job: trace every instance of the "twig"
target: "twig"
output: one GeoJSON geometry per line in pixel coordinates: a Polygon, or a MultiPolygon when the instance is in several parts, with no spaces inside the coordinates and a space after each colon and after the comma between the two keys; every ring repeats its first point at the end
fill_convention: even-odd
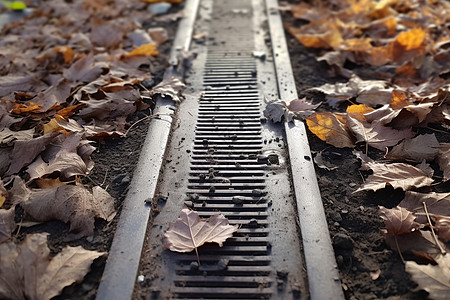
{"type": "Polygon", "coordinates": [[[439,248],[439,249],[441,252],[441,254],[445,255],[446,253],[446,252],[442,247],[439,242],[435,233],[434,230],[431,220],[431,219],[428,212],[427,207],[425,202],[422,202],[428,221],[429,222],[432,234],[435,241],[435,242],[439,248]]]}
{"type": "Polygon", "coordinates": [[[131,129],[132,128],[137,124],[145,120],[153,117],[166,116],[172,116],[169,114],[152,114],[154,115],[150,115],[143,118],[137,121],[131,125],[128,129],[125,134],[125,138],[126,137],[131,129]]]}
{"type": "Polygon", "coordinates": [[[403,256],[400,250],[400,248],[398,243],[397,236],[394,235],[394,238],[398,252],[403,263],[405,264],[405,261],[403,256]]]}
{"type": "Polygon", "coordinates": [[[23,214],[20,222],[19,225],[19,227],[15,236],[15,238],[17,238],[20,232],[22,225],[24,216],[23,218],[23,214]]]}
{"type": "Polygon", "coordinates": [[[101,185],[102,186],[105,184],[108,172],[108,168],[105,173],[105,175],[103,181],[101,185]]]}

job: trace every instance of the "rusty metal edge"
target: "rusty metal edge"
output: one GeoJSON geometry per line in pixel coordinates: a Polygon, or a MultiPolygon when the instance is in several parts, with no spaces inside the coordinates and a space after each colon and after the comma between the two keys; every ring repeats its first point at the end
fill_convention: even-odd
{"type": "MultiPolygon", "coordinates": [[[[311,300],[344,299],[342,288],[324,210],[307,137],[305,126],[303,122],[296,120],[292,122],[284,122],[294,189],[306,263],[310,296],[311,300]]],[[[272,40],[273,54],[278,85],[279,98],[287,101],[298,98],[283,27],[279,12],[277,0],[266,0],[266,7],[268,15],[270,33],[272,40]]]]}
{"type": "MultiPolygon", "coordinates": [[[[116,231],[102,278],[98,290],[96,300],[127,300],[132,298],[141,255],[145,238],[149,218],[151,211],[151,205],[145,200],[154,198],[160,172],[166,151],[173,120],[172,116],[176,108],[176,102],[160,97],[155,106],[154,114],[160,116],[151,121],[132,180],[129,190],[125,199],[116,231]]],[[[182,51],[188,51],[200,0],[186,0],[184,19],[180,21],[169,60],[171,65],[166,71],[164,77],[173,76],[177,61],[177,55],[182,51]]]]}

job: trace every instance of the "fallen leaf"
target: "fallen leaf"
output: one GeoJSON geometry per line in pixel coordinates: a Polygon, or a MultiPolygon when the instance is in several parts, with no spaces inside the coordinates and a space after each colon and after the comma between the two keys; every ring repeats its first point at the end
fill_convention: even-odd
{"type": "Polygon", "coordinates": [[[106,254],[102,252],[86,250],[80,246],[76,247],[64,247],[61,252],[50,258],[50,250],[47,246],[47,234],[40,233],[28,235],[22,243],[17,245],[12,242],[4,243],[0,245],[0,265],[2,273],[8,276],[0,276],[0,298],[5,299],[30,299],[41,300],[50,299],[60,294],[64,287],[68,286],[76,282],[80,282],[89,271],[91,263],[97,258],[106,254]]]}
{"type": "Polygon", "coordinates": [[[19,114],[24,114],[35,111],[40,110],[42,107],[30,101],[30,102],[23,103],[18,103],[14,109],[13,108],[12,113],[19,114]]]}
{"type": "Polygon", "coordinates": [[[315,104],[315,105],[306,101],[306,97],[302,99],[296,99],[292,100],[287,103],[284,101],[278,101],[268,104],[263,112],[265,117],[274,122],[281,122],[283,115],[285,120],[289,122],[294,118],[302,120],[309,115],[314,114],[312,110],[318,107],[322,103],[315,104]]]}
{"type": "Polygon", "coordinates": [[[16,226],[16,224],[14,220],[15,216],[15,209],[11,209],[7,210],[4,209],[0,209],[0,244],[9,239],[16,226]]]}
{"type": "Polygon", "coordinates": [[[317,91],[325,94],[327,101],[330,106],[335,107],[342,102],[355,97],[358,103],[365,104],[366,106],[373,107],[390,103],[393,89],[387,82],[379,80],[361,80],[358,76],[354,75],[345,83],[325,84],[321,86],[308,89],[308,91],[317,91]]]}
{"type": "Polygon", "coordinates": [[[450,193],[437,193],[433,192],[429,193],[421,193],[410,191],[405,192],[405,198],[398,205],[414,213],[417,217],[417,221],[424,224],[428,222],[426,217],[424,208],[423,203],[425,203],[429,214],[433,214],[440,215],[450,216],[450,193]]]}
{"type": "Polygon", "coordinates": [[[434,171],[430,164],[425,161],[427,160],[423,160],[420,164],[415,165],[415,167],[423,171],[428,177],[432,178],[434,174],[434,171]]]}
{"type": "Polygon", "coordinates": [[[281,122],[283,117],[284,117],[286,112],[286,108],[284,104],[281,100],[276,102],[267,104],[267,105],[263,112],[264,116],[269,120],[270,120],[275,123],[280,122],[281,122]]]}
{"type": "Polygon", "coordinates": [[[95,218],[100,218],[111,221],[115,215],[114,200],[107,192],[98,186],[93,188],[91,192],[82,186],[74,185],[63,185],[58,187],[45,189],[29,189],[21,179],[16,177],[11,193],[11,201],[15,204],[20,204],[29,218],[33,221],[43,222],[53,220],[59,220],[65,223],[70,222],[71,239],[77,239],[86,236],[92,235],[94,231],[94,222],[95,218]]]}
{"type": "Polygon", "coordinates": [[[440,300],[447,300],[450,294],[450,255],[440,255],[435,258],[437,265],[420,265],[413,261],[407,261],[405,264],[405,269],[411,276],[414,281],[418,284],[420,288],[428,292],[431,299],[440,300]]]}
{"type": "Polygon", "coordinates": [[[36,75],[31,75],[27,76],[11,74],[12,75],[0,76],[0,97],[6,96],[14,92],[23,91],[38,91],[44,86],[38,79],[36,75]]]}
{"type": "MultiPolygon", "coordinates": [[[[50,144],[33,163],[29,165],[26,171],[30,176],[30,180],[36,179],[55,172],[59,172],[64,180],[77,175],[86,176],[93,167],[93,163],[90,158],[84,159],[78,153],[79,149],[82,145],[82,133],[71,133],[66,136],[60,135],[58,140],[51,145],[50,144]]],[[[95,148],[91,148],[91,154],[94,149],[95,148]]]]}
{"type": "Polygon", "coordinates": [[[364,190],[372,190],[374,191],[385,188],[388,184],[395,189],[400,188],[406,191],[412,188],[417,188],[431,185],[433,179],[429,177],[421,170],[408,164],[400,163],[384,164],[386,163],[369,163],[366,165],[373,170],[373,174],[369,175],[365,183],[358,189],[354,192],[358,192],[364,190]]]}
{"type": "Polygon", "coordinates": [[[384,221],[388,234],[398,235],[410,233],[416,230],[420,227],[419,223],[415,222],[416,217],[412,213],[406,209],[398,206],[391,209],[388,209],[382,206],[379,207],[380,212],[380,216],[384,221]]]}
{"type": "Polygon", "coordinates": [[[439,152],[439,143],[436,138],[434,133],[432,134],[428,134],[420,135],[412,139],[408,139],[403,141],[398,145],[393,148],[385,157],[385,158],[393,160],[402,161],[407,161],[420,162],[423,160],[430,162],[435,159],[439,152]]]}
{"type": "Polygon", "coordinates": [[[328,112],[322,112],[318,113],[315,113],[306,118],[307,125],[310,131],[316,135],[319,138],[327,143],[339,148],[350,147],[354,147],[354,139],[349,130],[346,124],[346,122],[343,116],[335,114],[328,112]]]}
{"type": "Polygon", "coordinates": [[[8,195],[8,191],[5,188],[2,180],[0,178],[0,208],[1,208],[3,204],[4,204],[6,200],[8,195]]]}
{"type": "Polygon", "coordinates": [[[366,120],[365,114],[366,114],[370,113],[374,111],[374,109],[369,107],[364,104],[361,104],[357,105],[352,105],[348,107],[347,106],[346,112],[348,115],[355,119],[360,120],[366,120]]]}
{"type": "Polygon", "coordinates": [[[232,234],[238,230],[238,225],[229,225],[228,221],[222,214],[216,214],[204,221],[200,218],[198,213],[187,208],[183,208],[176,222],[171,224],[168,230],[165,232],[163,242],[164,246],[172,251],[181,252],[190,252],[194,250],[197,252],[197,248],[206,243],[217,243],[221,247],[225,240],[232,236],[232,234]]]}
{"type": "Polygon", "coordinates": [[[18,140],[14,142],[14,146],[13,150],[11,154],[11,163],[5,175],[6,176],[12,175],[18,173],[23,167],[27,166],[46,148],[48,144],[50,144],[54,137],[58,135],[55,131],[54,133],[50,133],[40,137],[28,140],[18,140]]]}
{"type": "Polygon", "coordinates": [[[123,38],[123,30],[119,23],[113,20],[109,21],[96,16],[91,19],[91,28],[90,39],[93,44],[100,47],[104,47],[108,49],[114,48],[118,46],[122,42],[123,38]]]}
{"type": "Polygon", "coordinates": [[[185,88],[185,84],[178,78],[174,76],[165,79],[157,85],[151,90],[151,94],[154,95],[160,95],[164,98],[166,97],[170,97],[173,101],[177,102],[181,102],[181,93],[185,88]]]}
{"type": "Polygon", "coordinates": [[[134,49],[129,53],[124,54],[123,53],[122,58],[130,58],[136,56],[155,56],[159,54],[159,53],[156,49],[156,45],[149,43],[151,44],[144,44],[134,49]]]}
{"type": "Polygon", "coordinates": [[[379,122],[375,121],[371,123],[363,120],[359,120],[351,117],[352,116],[347,116],[347,123],[352,132],[355,134],[357,142],[365,142],[370,146],[380,150],[385,150],[385,148],[391,146],[396,145],[400,141],[404,139],[412,137],[414,134],[410,128],[401,131],[393,129],[389,127],[384,126],[379,122]]]}
{"type": "Polygon", "coordinates": [[[94,58],[92,53],[79,59],[71,65],[68,69],[64,69],[63,76],[67,79],[74,82],[89,82],[93,81],[98,78],[101,74],[105,72],[105,70],[109,70],[109,65],[104,62],[95,62],[94,58]]]}
{"type": "MultiPolygon", "coordinates": [[[[386,244],[392,249],[404,253],[413,254],[419,254],[421,257],[425,255],[434,259],[437,256],[441,255],[441,252],[431,232],[432,231],[420,230],[416,230],[410,233],[398,235],[386,234],[386,244]],[[423,253],[421,255],[418,253],[423,253]]],[[[447,244],[442,242],[438,240],[440,245],[444,251],[449,252],[450,250],[447,244]]]]}
{"type": "Polygon", "coordinates": [[[413,103],[409,101],[408,102],[408,98],[404,92],[396,90],[392,91],[392,96],[391,103],[389,104],[392,109],[397,110],[404,108],[406,106],[413,105],[413,103]]]}
{"type": "Polygon", "coordinates": [[[445,180],[449,180],[450,178],[450,143],[444,143],[439,145],[439,152],[437,160],[440,168],[443,172],[444,181],[445,180]]]}
{"type": "Polygon", "coordinates": [[[434,216],[433,219],[435,219],[435,224],[434,226],[438,234],[439,239],[440,239],[446,243],[450,241],[450,215],[449,217],[447,213],[447,216],[434,216]]]}
{"type": "Polygon", "coordinates": [[[162,27],[154,27],[148,29],[148,33],[150,36],[152,40],[156,42],[158,46],[168,40],[168,34],[166,29],[162,27]]]}

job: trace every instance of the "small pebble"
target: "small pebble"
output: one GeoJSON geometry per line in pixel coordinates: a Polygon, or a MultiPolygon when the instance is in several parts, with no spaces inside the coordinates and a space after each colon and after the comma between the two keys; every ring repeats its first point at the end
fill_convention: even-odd
{"type": "Polygon", "coordinates": [[[337,233],[333,238],[333,245],[337,248],[345,250],[352,250],[353,248],[353,242],[351,238],[347,235],[343,233],[337,233]]]}
{"type": "Polygon", "coordinates": [[[194,261],[190,263],[190,269],[191,271],[195,271],[199,269],[199,265],[198,262],[194,261]]]}
{"type": "Polygon", "coordinates": [[[349,186],[353,188],[354,187],[357,185],[356,183],[352,182],[348,184],[350,185],[349,186]]]}
{"type": "Polygon", "coordinates": [[[222,271],[227,269],[228,267],[229,260],[227,259],[220,259],[218,263],[218,266],[219,270],[223,270],[222,271]]]}
{"type": "Polygon", "coordinates": [[[139,283],[140,283],[144,282],[145,278],[145,276],[143,275],[139,275],[137,279],[139,283]]]}

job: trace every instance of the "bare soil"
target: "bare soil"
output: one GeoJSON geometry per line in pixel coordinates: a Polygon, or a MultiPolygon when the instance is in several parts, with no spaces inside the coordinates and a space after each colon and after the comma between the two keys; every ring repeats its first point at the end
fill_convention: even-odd
{"type": "MultiPolygon", "coordinates": [[[[404,198],[404,192],[399,189],[388,188],[375,192],[354,192],[363,182],[369,173],[358,171],[361,165],[359,161],[352,153],[353,149],[339,149],[327,144],[308,131],[308,136],[311,150],[315,156],[320,155],[327,166],[332,170],[316,167],[316,171],[328,222],[336,258],[346,299],[426,299],[427,295],[426,291],[415,291],[417,285],[410,278],[398,253],[387,246],[382,231],[384,224],[379,216],[378,207],[380,205],[390,208],[394,207],[404,198]]],[[[310,93],[304,93],[306,89],[328,83],[344,82],[345,78],[329,77],[330,70],[328,66],[315,60],[315,53],[301,44],[286,31],[286,35],[297,88],[300,97],[306,97],[316,103],[324,100],[323,95],[310,93]]],[[[382,79],[376,77],[369,67],[345,66],[351,68],[363,79],[382,79]]],[[[432,129],[420,129],[422,133],[435,133],[440,142],[448,141],[448,136],[432,129]]],[[[384,153],[370,147],[368,155],[374,158],[382,158],[384,153]]],[[[294,20],[290,15],[285,13],[283,22],[300,25],[299,21],[294,20]]],[[[434,187],[434,191],[449,191],[449,184],[442,184],[434,187]]],[[[317,110],[337,112],[324,102],[317,110]]],[[[345,103],[339,108],[342,113],[350,103],[345,103]]],[[[415,260],[414,257],[405,256],[405,260],[415,260]]],[[[434,166],[435,171],[439,173],[439,168],[434,166]]]]}

